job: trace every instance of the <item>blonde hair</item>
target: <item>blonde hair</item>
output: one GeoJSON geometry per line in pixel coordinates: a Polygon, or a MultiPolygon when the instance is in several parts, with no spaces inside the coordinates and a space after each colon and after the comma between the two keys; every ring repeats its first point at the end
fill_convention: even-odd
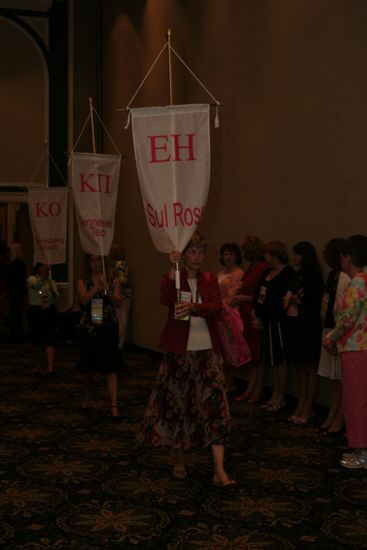
{"type": "Polygon", "coordinates": [[[195,232],[186,246],[183,252],[185,252],[188,248],[192,247],[205,249],[203,250],[206,251],[207,245],[207,243],[206,238],[201,235],[197,232],[195,232]]]}

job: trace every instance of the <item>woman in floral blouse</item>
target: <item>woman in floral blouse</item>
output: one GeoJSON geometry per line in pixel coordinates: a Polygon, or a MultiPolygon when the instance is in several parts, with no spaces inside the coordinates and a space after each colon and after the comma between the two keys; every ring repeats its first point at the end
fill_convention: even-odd
{"type": "Polygon", "coordinates": [[[342,400],[348,441],[348,445],[356,450],[344,455],[340,462],[343,467],[352,469],[363,468],[367,469],[367,274],[362,270],[367,264],[367,240],[356,237],[351,237],[343,244],[341,259],[342,268],[351,278],[351,282],[344,293],[336,302],[335,315],[335,326],[324,338],[323,342],[327,350],[341,353],[342,375],[342,400]]]}

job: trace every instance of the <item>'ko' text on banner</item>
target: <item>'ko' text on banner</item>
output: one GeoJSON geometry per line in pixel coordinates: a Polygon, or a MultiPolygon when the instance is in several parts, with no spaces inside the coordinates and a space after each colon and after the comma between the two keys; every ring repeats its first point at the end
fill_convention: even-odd
{"type": "Polygon", "coordinates": [[[34,263],[38,262],[53,265],[66,262],[66,242],[67,220],[68,189],[64,188],[50,188],[41,190],[31,189],[28,193],[28,203],[30,219],[33,237],[34,251],[34,263]]]}

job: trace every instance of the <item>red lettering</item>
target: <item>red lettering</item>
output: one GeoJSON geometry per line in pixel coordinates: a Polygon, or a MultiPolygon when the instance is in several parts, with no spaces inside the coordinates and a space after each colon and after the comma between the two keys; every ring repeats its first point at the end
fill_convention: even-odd
{"type": "Polygon", "coordinates": [[[60,214],[61,210],[61,206],[60,203],[56,202],[49,203],[47,202],[43,202],[41,203],[36,203],[36,217],[56,217],[60,214]]]}
{"type": "Polygon", "coordinates": [[[195,135],[196,134],[185,134],[188,139],[188,144],[186,145],[180,145],[179,143],[180,135],[178,134],[173,134],[172,137],[174,142],[174,146],[175,156],[174,161],[179,161],[183,160],[180,156],[180,150],[184,149],[188,150],[188,158],[185,159],[189,161],[196,160],[194,156],[193,139],[195,135]]]}
{"type": "Polygon", "coordinates": [[[96,192],[96,189],[89,183],[89,179],[94,177],[96,175],[94,174],[79,174],[80,178],[80,192],[87,192],[85,191],[92,192],[96,192]]]}
{"type": "Polygon", "coordinates": [[[178,202],[174,203],[173,202],[174,224],[175,226],[179,226],[183,227],[186,226],[190,226],[193,224],[198,224],[200,220],[203,210],[198,207],[191,208],[189,207],[184,209],[182,203],[178,202]]]}
{"type": "Polygon", "coordinates": [[[179,134],[165,135],[148,136],[150,143],[150,163],[169,162],[171,159],[171,155],[169,152],[167,143],[168,143],[169,138],[172,138],[174,155],[173,162],[185,160],[191,161],[196,160],[194,152],[194,138],[196,134],[190,133],[192,134],[185,134],[187,140],[187,144],[182,144],[182,135],[179,134]],[[186,150],[186,158],[183,158],[182,154],[182,150],[186,150]]]}
{"type": "Polygon", "coordinates": [[[154,212],[152,206],[148,203],[146,208],[147,214],[149,221],[150,225],[151,224],[154,228],[156,224],[155,221],[154,212]]]}
{"type": "Polygon", "coordinates": [[[98,188],[99,192],[103,192],[107,194],[110,192],[110,184],[111,176],[109,175],[102,174],[98,174],[98,188]],[[103,190],[103,182],[105,182],[104,191],[103,190]]]}
{"type": "Polygon", "coordinates": [[[193,214],[191,209],[190,208],[186,208],[184,214],[185,223],[187,226],[191,226],[193,222],[193,214]]]}
{"type": "Polygon", "coordinates": [[[101,174],[79,174],[80,178],[80,187],[79,192],[97,192],[110,193],[110,186],[111,176],[107,174],[101,174]],[[89,181],[93,179],[94,177],[94,181],[89,181]]]}
{"type": "Polygon", "coordinates": [[[183,225],[182,214],[182,204],[180,203],[173,203],[174,222],[174,226],[178,227],[178,219],[180,222],[182,227],[184,224],[183,225]]]}
{"type": "Polygon", "coordinates": [[[200,207],[196,207],[193,209],[194,219],[194,223],[197,225],[199,223],[201,216],[203,212],[203,209],[198,208],[200,207]]]}
{"type": "Polygon", "coordinates": [[[104,237],[105,235],[105,229],[103,229],[91,228],[92,235],[96,237],[104,237]]]}
{"type": "Polygon", "coordinates": [[[159,211],[159,213],[157,210],[153,210],[153,207],[148,203],[146,210],[147,210],[147,214],[149,222],[154,228],[155,226],[162,227],[168,227],[168,215],[166,202],[163,207],[159,211]]]}
{"type": "Polygon", "coordinates": [[[157,151],[163,151],[167,154],[167,145],[166,143],[168,139],[168,135],[160,135],[156,136],[148,136],[150,142],[151,158],[150,163],[167,162],[171,159],[171,155],[169,154],[165,157],[157,158],[157,151]],[[158,140],[164,140],[164,143],[159,145],[158,140]]]}
{"type": "Polygon", "coordinates": [[[36,203],[36,216],[38,217],[42,217],[42,216],[46,217],[48,216],[46,212],[45,210],[44,212],[44,207],[48,204],[44,202],[45,203],[36,203]]]}
{"type": "Polygon", "coordinates": [[[56,217],[60,214],[61,211],[61,207],[60,203],[56,202],[51,202],[49,208],[50,215],[56,217]]]}

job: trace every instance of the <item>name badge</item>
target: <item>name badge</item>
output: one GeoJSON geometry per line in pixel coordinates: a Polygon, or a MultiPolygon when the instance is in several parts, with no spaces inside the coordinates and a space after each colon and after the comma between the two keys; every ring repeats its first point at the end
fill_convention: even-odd
{"type": "Polygon", "coordinates": [[[267,287],[261,285],[257,302],[260,304],[263,304],[265,300],[267,289],[267,287]]]}
{"type": "MultiPolygon", "coordinates": [[[[180,303],[185,302],[191,302],[192,296],[191,292],[187,291],[180,291],[180,303]]],[[[177,320],[187,321],[190,320],[190,316],[189,314],[183,317],[177,317],[175,312],[174,317],[177,320]]]]}
{"type": "Polygon", "coordinates": [[[91,313],[91,320],[93,324],[100,325],[103,323],[103,299],[99,298],[94,298],[93,300],[92,298],[91,313]]]}

